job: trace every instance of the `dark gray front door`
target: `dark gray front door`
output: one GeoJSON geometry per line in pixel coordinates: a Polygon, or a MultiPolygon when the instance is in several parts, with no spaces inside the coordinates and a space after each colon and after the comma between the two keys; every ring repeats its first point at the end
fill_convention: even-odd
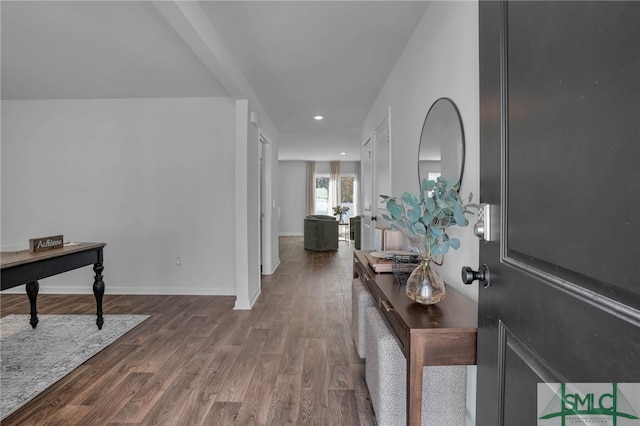
{"type": "MultiPolygon", "coordinates": [[[[480,242],[480,263],[490,267],[491,286],[479,290],[477,426],[568,425],[577,418],[552,410],[570,406],[569,399],[546,411],[559,414],[544,420],[537,403],[537,383],[610,383],[640,383],[640,1],[613,2],[490,2],[480,1],[481,168],[481,202],[493,205],[498,229],[492,240],[480,242]]],[[[591,417],[592,424],[640,425],[640,420],[633,420],[639,395],[626,395],[628,413],[620,416],[621,406],[591,417]]],[[[590,411],[586,398],[580,408],[590,411]]],[[[610,397],[601,406],[611,409],[610,397]]]]}

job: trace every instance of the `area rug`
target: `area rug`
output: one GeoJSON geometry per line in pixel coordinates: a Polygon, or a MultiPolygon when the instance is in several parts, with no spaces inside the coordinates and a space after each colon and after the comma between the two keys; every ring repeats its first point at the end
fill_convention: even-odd
{"type": "Polygon", "coordinates": [[[39,322],[35,330],[29,323],[29,315],[10,315],[0,319],[0,351],[1,355],[0,376],[0,420],[2,420],[116,340],[148,318],[148,315],[105,315],[102,330],[97,329],[95,315],[39,315],[39,322]]]}

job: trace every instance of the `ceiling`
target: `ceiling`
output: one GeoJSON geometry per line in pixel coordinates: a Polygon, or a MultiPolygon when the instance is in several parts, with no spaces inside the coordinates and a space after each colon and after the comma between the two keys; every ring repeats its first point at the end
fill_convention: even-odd
{"type": "MultiPolygon", "coordinates": [[[[279,131],[279,160],[359,160],[360,126],[428,5],[425,1],[200,1],[199,6],[230,54],[231,59],[279,131]],[[325,117],[321,122],[312,118],[319,114],[325,117]]],[[[154,2],[142,1],[5,1],[0,2],[1,20],[1,99],[67,99],[167,97],[235,96],[227,81],[194,50],[194,43],[186,39],[154,2]]]]}

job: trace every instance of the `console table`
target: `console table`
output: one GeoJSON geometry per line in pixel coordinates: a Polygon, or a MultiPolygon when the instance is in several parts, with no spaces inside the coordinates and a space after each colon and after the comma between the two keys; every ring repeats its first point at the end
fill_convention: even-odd
{"type": "Polygon", "coordinates": [[[31,252],[27,250],[12,252],[0,252],[0,264],[1,290],[6,290],[26,283],[26,290],[30,303],[31,325],[35,329],[38,322],[36,304],[39,287],[38,280],[92,264],[95,274],[93,287],[97,308],[97,317],[96,324],[100,330],[103,324],[102,302],[105,286],[102,278],[103,264],[103,248],[106,243],[77,243],[60,248],[39,252],[31,252]]]}
{"type": "Polygon", "coordinates": [[[391,273],[376,273],[369,264],[364,251],[354,250],[353,276],[359,277],[365,287],[372,295],[383,316],[393,330],[400,344],[401,349],[406,359],[407,385],[406,393],[407,409],[407,424],[412,426],[421,424],[422,387],[423,366],[452,365],[476,365],[477,319],[477,304],[448,285],[445,300],[433,305],[422,305],[414,302],[406,296],[405,286],[398,283],[391,273]]]}

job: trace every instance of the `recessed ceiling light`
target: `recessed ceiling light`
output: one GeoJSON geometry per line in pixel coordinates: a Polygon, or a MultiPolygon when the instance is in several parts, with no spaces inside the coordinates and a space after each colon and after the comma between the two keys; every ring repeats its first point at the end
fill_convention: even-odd
{"type": "Polygon", "coordinates": [[[343,156],[347,154],[346,152],[340,152],[340,155],[344,155],[343,156]]]}
{"type": "Polygon", "coordinates": [[[321,115],[317,115],[313,117],[315,120],[319,121],[324,119],[325,118],[321,115]]]}

